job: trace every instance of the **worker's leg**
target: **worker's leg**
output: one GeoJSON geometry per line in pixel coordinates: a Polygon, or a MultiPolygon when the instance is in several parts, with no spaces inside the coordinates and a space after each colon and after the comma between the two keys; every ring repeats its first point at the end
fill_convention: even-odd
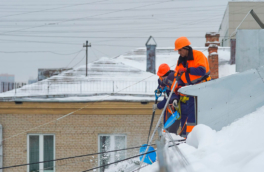
{"type": "Polygon", "coordinates": [[[188,135],[192,130],[195,125],[196,125],[195,114],[195,104],[194,99],[193,97],[189,97],[189,100],[186,102],[187,104],[188,109],[187,107],[188,118],[187,121],[186,131],[187,137],[188,135]]]}

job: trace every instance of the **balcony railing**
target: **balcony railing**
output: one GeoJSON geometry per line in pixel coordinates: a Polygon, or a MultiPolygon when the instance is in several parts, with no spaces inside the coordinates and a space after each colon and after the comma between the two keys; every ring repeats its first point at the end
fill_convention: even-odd
{"type": "Polygon", "coordinates": [[[72,81],[67,82],[63,81],[64,82],[58,81],[51,81],[39,82],[27,85],[24,85],[20,83],[10,83],[8,84],[4,83],[0,83],[4,93],[0,94],[0,97],[21,96],[43,95],[78,94],[89,94],[94,93],[92,94],[101,93],[121,93],[136,94],[153,93],[157,86],[157,82],[153,81],[143,81],[139,82],[133,81],[120,81],[117,80],[113,81],[76,81],[72,82],[72,81]]]}

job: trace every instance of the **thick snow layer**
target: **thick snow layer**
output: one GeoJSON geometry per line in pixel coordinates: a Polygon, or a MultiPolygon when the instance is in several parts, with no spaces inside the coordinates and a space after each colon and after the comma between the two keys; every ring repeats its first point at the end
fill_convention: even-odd
{"type": "MultiPolygon", "coordinates": [[[[146,48],[142,47],[114,58],[103,57],[96,61],[88,64],[88,77],[85,76],[86,72],[86,65],[79,66],[71,70],[65,71],[60,74],[36,83],[24,86],[21,88],[3,93],[0,94],[0,97],[22,97],[32,101],[35,99],[29,99],[31,97],[37,97],[38,101],[43,96],[54,97],[46,100],[62,101],[63,98],[56,98],[60,95],[64,95],[66,101],[81,101],[104,100],[100,95],[105,93],[106,94],[112,93],[115,94],[119,93],[126,94],[129,96],[134,95],[136,96],[133,100],[137,99],[140,101],[145,100],[144,95],[153,94],[153,90],[157,87],[157,75],[151,73],[146,71],[146,48]],[[86,95],[89,94],[98,94],[99,97],[93,96],[89,96],[89,98],[85,98],[75,95],[86,95]],[[142,96],[137,96],[138,93],[142,96]],[[71,98],[66,98],[67,97],[73,97],[71,98]]],[[[172,47],[162,47],[156,49],[156,71],[161,63],[168,63],[172,70],[174,70],[179,56],[178,52],[172,47]]],[[[235,73],[235,65],[229,65],[230,53],[230,48],[226,47],[218,47],[219,65],[219,77],[223,77],[235,73]]],[[[194,47],[192,48],[203,52],[206,57],[208,57],[208,47],[194,47]]],[[[122,100],[115,96],[105,97],[105,100],[122,100]]]]}
{"type": "Polygon", "coordinates": [[[187,138],[186,143],[198,149],[205,148],[213,144],[214,144],[215,140],[215,134],[216,132],[214,131],[209,127],[205,125],[201,124],[199,125],[197,125],[188,136],[188,140],[187,138]]]}
{"type": "MultiPolygon", "coordinates": [[[[182,144],[178,146],[180,150],[185,156],[191,165],[192,172],[247,172],[251,171],[258,172],[262,172],[264,167],[263,165],[264,157],[264,138],[261,133],[264,129],[263,120],[264,122],[264,106],[256,111],[234,122],[230,125],[223,128],[221,131],[217,132],[204,125],[196,125],[188,137],[186,143],[182,144]]],[[[186,171],[182,169],[177,169],[177,164],[179,164],[179,158],[177,158],[172,148],[168,148],[167,152],[168,156],[172,156],[173,161],[169,162],[169,167],[177,171],[186,171]]],[[[158,171],[157,162],[155,164],[142,169],[141,172],[151,172],[158,171]]]]}
{"type": "Polygon", "coordinates": [[[84,101],[87,102],[92,101],[90,102],[97,101],[109,101],[113,100],[118,101],[138,101],[145,102],[154,101],[155,99],[156,98],[152,95],[147,96],[133,95],[135,96],[129,95],[120,95],[116,94],[118,95],[105,95],[91,96],[77,97],[72,96],[63,98],[26,98],[22,99],[25,101],[48,101],[63,102],[80,101],[80,102],[84,101]]]}
{"type": "Polygon", "coordinates": [[[235,63],[234,65],[226,64],[222,64],[224,65],[220,65],[219,68],[219,78],[227,76],[233,74],[237,73],[236,71],[236,67],[235,63]]]}

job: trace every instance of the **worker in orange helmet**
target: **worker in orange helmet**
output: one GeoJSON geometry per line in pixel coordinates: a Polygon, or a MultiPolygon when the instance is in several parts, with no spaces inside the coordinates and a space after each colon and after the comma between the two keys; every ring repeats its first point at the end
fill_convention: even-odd
{"type": "MultiPolygon", "coordinates": [[[[209,64],[207,59],[204,54],[200,51],[194,50],[190,46],[191,44],[189,40],[185,37],[179,37],[175,42],[175,51],[177,51],[180,56],[177,63],[175,70],[176,74],[182,74],[180,83],[179,81],[178,83],[178,87],[180,86],[184,86],[197,84],[211,80],[210,73],[209,64]]],[[[188,134],[196,124],[195,109],[195,104],[194,97],[180,95],[186,99],[185,103],[181,103],[181,110],[182,114],[181,119],[183,129],[182,136],[186,137],[188,134]]]]}
{"type": "MultiPolygon", "coordinates": [[[[171,68],[166,64],[164,63],[159,66],[159,68],[157,74],[159,76],[158,83],[158,88],[154,91],[159,93],[161,87],[163,90],[166,86],[166,90],[164,94],[166,94],[168,97],[170,93],[173,86],[172,82],[173,83],[176,80],[174,75],[176,74],[175,71],[169,69],[171,68]]],[[[164,120],[163,118],[164,124],[165,124],[167,120],[175,111],[175,110],[174,106],[178,105],[177,104],[177,99],[179,99],[179,95],[176,95],[174,91],[169,101],[169,105],[166,107],[165,106],[167,99],[165,95],[164,98],[161,102],[160,102],[157,104],[153,104],[153,110],[154,112],[157,108],[160,109],[166,108],[165,112],[164,115],[164,120]]],[[[176,120],[174,124],[173,124],[168,128],[167,129],[168,132],[177,134],[177,130],[178,130],[180,124],[180,120],[176,120]]]]}

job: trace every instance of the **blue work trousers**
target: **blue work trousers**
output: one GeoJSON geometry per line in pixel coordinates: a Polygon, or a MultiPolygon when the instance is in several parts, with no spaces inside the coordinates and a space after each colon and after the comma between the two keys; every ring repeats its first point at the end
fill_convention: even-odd
{"type": "Polygon", "coordinates": [[[185,103],[181,102],[181,125],[182,129],[181,136],[186,137],[186,122],[189,123],[196,123],[195,110],[195,104],[194,97],[189,97],[189,100],[185,103]]]}

